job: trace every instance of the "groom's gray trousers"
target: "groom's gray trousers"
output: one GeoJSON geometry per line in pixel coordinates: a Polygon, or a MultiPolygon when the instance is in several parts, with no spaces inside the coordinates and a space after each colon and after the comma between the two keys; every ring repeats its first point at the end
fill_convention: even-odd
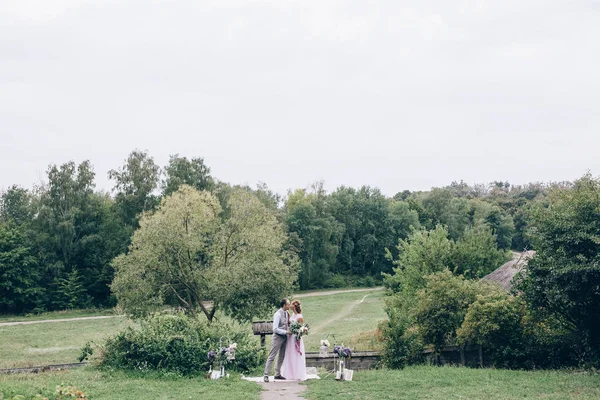
{"type": "Polygon", "coordinates": [[[275,368],[275,376],[280,375],[280,370],[285,356],[287,335],[284,336],[274,333],[272,342],[270,350],[268,355],[264,373],[265,377],[269,375],[272,365],[277,354],[279,354],[275,368]]]}

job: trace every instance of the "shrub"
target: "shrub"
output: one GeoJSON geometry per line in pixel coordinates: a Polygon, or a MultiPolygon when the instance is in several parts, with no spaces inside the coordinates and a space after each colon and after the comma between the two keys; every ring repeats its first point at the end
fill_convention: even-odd
{"type": "Polygon", "coordinates": [[[389,319],[380,323],[379,328],[382,332],[384,338],[383,342],[382,361],[388,368],[404,368],[406,365],[421,362],[423,358],[422,352],[423,346],[419,333],[413,325],[413,320],[408,311],[413,305],[414,297],[403,293],[398,293],[386,299],[386,309],[389,319]]]}
{"type": "Polygon", "coordinates": [[[338,274],[334,274],[325,282],[324,287],[331,288],[343,288],[348,286],[348,283],[346,277],[342,275],[338,274]]]}
{"type": "Polygon", "coordinates": [[[519,367],[524,365],[527,358],[526,350],[527,346],[524,335],[522,321],[525,315],[525,303],[520,299],[501,292],[477,296],[477,300],[470,305],[461,327],[457,331],[457,340],[460,345],[477,344],[485,348],[492,356],[495,366],[514,367],[519,367]]]}
{"type": "Polygon", "coordinates": [[[494,287],[474,281],[466,280],[461,276],[454,276],[449,270],[425,276],[426,287],[417,294],[416,303],[412,311],[417,326],[425,344],[433,345],[437,352],[445,345],[452,344],[456,336],[456,331],[461,325],[469,307],[476,300],[476,295],[486,291],[495,292],[494,287]]]}
{"type": "MultiPolygon", "coordinates": [[[[100,364],[106,367],[147,370],[148,369],[170,371],[186,375],[204,372],[209,369],[208,351],[217,348],[221,337],[227,338],[238,344],[234,361],[227,367],[240,371],[246,371],[254,368],[263,363],[265,356],[257,341],[248,334],[225,325],[219,325],[214,323],[210,325],[181,313],[173,314],[153,314],[142,321],[139,329],[128,328],[113,337],[108,339],[102,347],[100,364]]],[[[221,343],[227,346],[231,343],[221,343]]]]}

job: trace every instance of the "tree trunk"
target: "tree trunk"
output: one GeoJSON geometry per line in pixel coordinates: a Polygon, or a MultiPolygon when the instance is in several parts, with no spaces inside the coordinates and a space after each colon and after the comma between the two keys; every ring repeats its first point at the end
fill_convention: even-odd
{"type": "Polygon", "coordinates": [[[483,368],[484,366],[483,354],[482,345],[479,345],[479,355],[480,367],[483,368]]]}

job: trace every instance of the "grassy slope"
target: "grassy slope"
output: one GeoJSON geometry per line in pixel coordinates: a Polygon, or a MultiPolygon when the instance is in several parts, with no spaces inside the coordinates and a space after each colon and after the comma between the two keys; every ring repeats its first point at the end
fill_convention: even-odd
{"type": "Polygon", "coordinates": [[[87,341],[99,341],[125,327],[130,323],[127,319],[120,317],[108,319],[45,323],[27,325],[5,326],[0,326],[0,368],[23,367],[62,363],[75,363],[82,347],[87,341]]]}
{"type": "Polygon", "coordinates": [[[579,399],[600,399],[600,374],[590,375],[567,372],[545,371],[521,371],[414,366],[400,371],[386,370],[354,372],[353,381],[347,382],[336,382],[331,375],[321,380],[307,382],[308,390],[304,397],[311,400],[324,399],[363,400],[421,399],[436,400],[456,399],[485,400],[542,399],[546,400],[579,399]]]}
{"type": "MultiPolygon", "coordinates": [[[[373,291],[369,292],[359,292],[301,298],[305,320],[311,327],[311,332],[304,340],[308,351],[318,351],[320,340],[330,333],[335,334],[335,342],[349,345],[356,350],[372,350],[374,345],[372,341],[373,335],[366,335],[375,331],[379,321],[386,319],[386,315],[383,309],[383,291],[373,291]]],[[[333,344],[334,340],[330,337],[329,341],[333,344]]]]}
{"type": "MultiPolygon", "coordinates": [[[[35,366],[58,363],[69,363],[76,362],[81,348],[87,341],[99,341],[130,324],[123,316],[107,319],[8,326],[0,326],[0,368],[35,366]]],[[[369,292],[355,292],[302,298],[305,319],[312,326],[312,332],[305,340],[308,351],[318,351],[319,341],[328,333],[334,333],[338,343],[344,343],[358,349],[373,349],[372,335],[365,335],[361,337],[360,333],[374,331],[379,320],[386,319],[382,306],[383,291],[371,291],[369,292]]],[[[14,318],[22,321],[27,321],[99,315],[103,312],[96,313],[71,311],[67,312],[49,313],[41,316],[14,318]]],[[[251,329],[249,324],[242,327],[250,333],[251,329]]],[[[9,322],[6,318],[0,322],[9,322]]],[[[270,345],[270,336],[266,344],[270,345]]],[[[230,321],[227,317],[222,320],[230,321]]]]}

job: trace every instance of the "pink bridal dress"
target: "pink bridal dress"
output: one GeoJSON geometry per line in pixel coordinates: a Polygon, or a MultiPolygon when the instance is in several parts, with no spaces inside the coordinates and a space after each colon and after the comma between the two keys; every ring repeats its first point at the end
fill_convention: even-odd
{"type": "MultiPolygon", "coordinates": [[[[302,337],[299,341],[299,344],[295,343],[298,341],[294,335],[289,335],[286,342],[286,348],[284,360],[281,369],[281,375],[287,379],[285,380],[299,380],[303,381],[307,379],[306,372],[306,367],[304,343],[302,337]]],[[[301,314],[294,314],[290,319],[290,323],[295,322],[299,319],[303,318],[301,314]]]]}

